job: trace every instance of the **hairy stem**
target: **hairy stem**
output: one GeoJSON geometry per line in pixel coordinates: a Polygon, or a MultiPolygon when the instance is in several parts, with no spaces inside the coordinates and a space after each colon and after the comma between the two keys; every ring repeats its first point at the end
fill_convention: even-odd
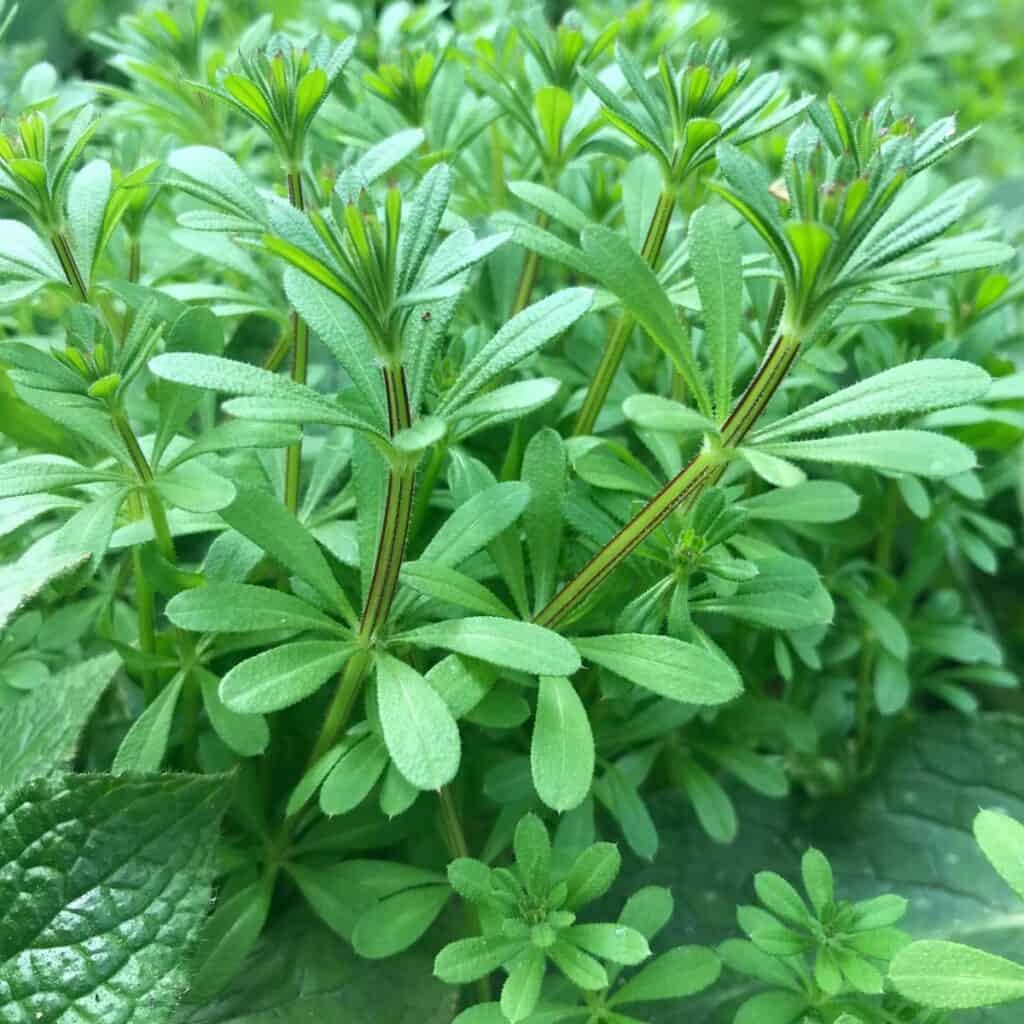
{"type": "MultiPolygon", "coordinates": [[[[716,483],[725,469],[721,454],[706,448],[656,494],[552,599],[537,615],[534,622],[553,629],[585,599],[677,508],[690,506],[703,492],[716,483]]],[[[721,447],[728,450],[740,443],[760,416],[796,358],[800,348],[800,338],[785,331],[779,334],[741,397],[720,428],[721,447]]]]}
{"type": "MultiPolygon", "coordinates": [[[[372,575],[360,621],[358,635],[362,647],[346,664],[311,757],[311,764],[331,747],[346,728],[371,663],[370,648],[389,614],[396,590],[412,517],[415,469],[412,465],[394,465],[390,471],[372,575]]],[[[411,426],[412,420],[404,368],[386,365],[383,371],[391,436],[411,426]]]]}
{"type": "MultiPolygon", "coordinates": [[[[291,350],[292,358],[291,375],[294,382],[306,384],[308,365],[308,346],[309,334],[307,325],[293,309],[291,316],[291,350]]],[[[300,440],[288,448],[286,456],[285,489],[284,499],[286,506],[294,513],[298,510],[298,504],[302,451],[302,441],[300,436],[300,440]]],[[[289,199],[293,207],[301,211],[305,209],[301,172],[296,168],[291,168],[287,175],[287,184],[289,199]]]]}
{"type": "MultiPolygon", "coordinates": [[[[592,433],[620,365],[636,322],[630,313],[624,312],[617,322],[606,344],[597,368],[592,378],[573,429],[573,434],[577,436],[592,433]]],[[[675,194],[664,190],[660,195],[650,221],[641,252],[642,257],[653,269],[658,262],[675,206],[675,194]]]]}

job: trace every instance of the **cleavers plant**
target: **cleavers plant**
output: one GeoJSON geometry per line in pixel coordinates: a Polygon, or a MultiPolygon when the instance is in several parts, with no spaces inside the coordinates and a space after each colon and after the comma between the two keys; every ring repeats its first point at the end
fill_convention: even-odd
{"type": "MultiPolygon", "coordinates": [[[[761,907],[739,906],[740,938],[661,943],[677,905],[698,895],[653,884],[623,886],[662,844],[655,793],[671,790],[705,843],[732,844],[743,827],[733,784],[770,799],[841,797],[883,762],[891,733],[936,700],[973,712],[975,685],[1015,686],[963,565],[993,573],[1013,533],[978,502],[1011,487],[1024,387],[985,331],[1015,315],[1014,251],[980,204],[981,183],[948,180],[968,138],[948,116],[921,127],[888,97],[854,117],[836,96],[797,95],[785,70],[754,74],[707,17],[674,6],[663,33],[590,4],[552,24],[542,11],[392,4],[376,19],[352,5],[297,4],[293,18],[266,11],[236,38],[230,11],[193,1],[144,5],[92,36],[111,61],[98,83],[63,81],[35,64],[12,85],[0,148],[0,546],[0,1021],[116,1024],[323,1019],[612,1024],[713,1018],[715,1002],[678,1006],[734,975],[743,997],[723,996],[737,1024],[940,1024],[949,1010],[1020,995],[1020,967],[959,945],[911,942],[896,926],[908,904],[895,894],[841,901],[825,853],[803,852],[804,897],[775,871],[752,879],[761,907]],[[931,957],[998,975],[991,985],[931,987],[931,957]],[[904,511],[923,523],[921,545],[900,545],[904,511]],[[264,1006],[247,987],[266,970],[277,993],[264,1006]]],[[[1008,821],[984,818],[985,850],[1014,886],[1008,821]]]]}

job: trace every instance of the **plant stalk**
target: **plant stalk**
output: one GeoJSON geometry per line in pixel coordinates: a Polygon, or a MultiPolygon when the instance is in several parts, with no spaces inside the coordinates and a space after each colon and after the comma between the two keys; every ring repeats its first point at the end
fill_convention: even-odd
{"type": "MultiPolygon", "coordinates": [[[[358,635],[361,647],[347,662],[309,762],[314,762],[333,745],[346,728],[371,663],[370,651],[373,642],[388,616],[397,588],[412,516],[415,478],[415,466],[400,463],[392,467],[389,475],[384,509],[371,579],[360,621],[358,635]]],[[[385,364],[383,371],[391,437],[412,425],[412,419],[404,368],[385,364]]]]}
{"type": "MultiPolygon", "coordinates": [[[[452,860],[469,857],[470,855],[456,804],[449,786],[442,786],[438,793],[442,830],[449,856],[452,860]]],[[[476,907],[468,900],[464,900],[467,937],[482,934],[481,921],[476,907]]],[[[489,1003],[492,997],[489,976],[485,975],[477,981],[478,998],[481,1003],[489,1003]]]]}
{"type": "MultiPolygon", "coordinates": [[[[541,259],[539,252],[531,249],[527,253],[521,272],[510,313],[509,318],[515,316],[527,307],[538,277],[541,259]]],[[[537,226],[544,229],[547,225],[548,219],[546,214],[540,213],[537,218],[537,226]]]]}
{"type": "MultiPolygon", "coordinates": [[[[291,313],[291,351],[292,359],[291,372],[292,380],[301,384],[306,384],[308,365],[308,346],[309,334],[308,327],[293,309],[291,313]]],[[[285,487],[284,501],[290,512],[297,513],[298,505],[302,451],[302,440],[300,436],[300,440],[288,448],[286,456],[285,487]]],[[[305,209],[305,205],[301,173],[297,168],[291,168],[287,175],[287,186],[289,198],[292,206],[301,211],[305,209]]]]}
{"type": "MultiPolygon", "coordinates": [[[[574,437],[592,433],[620,365],[636,322],[633,316],[627,312],[623,312],[609,337],[580,409],[573,430],[574,437]]],[[[666,189],[660,194],[647,231],[641,252],[642,257],[653,269],[657,265],[675,206],[675,193],[666,189]]]]}
{"type": "MultiPolygon", "coordinates": [[[[702,493],[717,482],[726,466],[722,451],[705,447],[680,473],[667,483],[552,599],[535,617],[535,623],[554,629],[585,599],[677,508],[691,506],[702,493]]],[[[778,335],[733,410],[720,427],[721,449],[730,449],[741,443],[762,413],[788,372],[800,351],[800,337],[785,330],[778,335]]]]}
{"type": "Polygon", "coordinates": [[[176,558],[174,543],[163,502],[154,486],[154,479],[151,466],[139,445],[135,434],[122,411],[119,409],[112,412],[112,420],[131,457],[137,475],[145,490],[145,498],[157,545],[164,557],[170,562],[174,562],[176,558]]]}

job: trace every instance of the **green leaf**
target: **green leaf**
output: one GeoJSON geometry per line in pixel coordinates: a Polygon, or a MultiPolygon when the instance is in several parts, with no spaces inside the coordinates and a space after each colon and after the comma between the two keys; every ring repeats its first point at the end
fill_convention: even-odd
{"type": "Polygon", "coordinates": [[[566,330],[590,309],[593,299],[592,290],[581,288],[573,288],[560,291],[531,305],[507,322],[476,354],[465,366],[435,411],[443,417],[467,402],[492,381],[535,352],[566,330]]]}
{"type": "Polygon", "coordinates": [[[809,848],[801,859],[801,872],[804,885],[815,912],[820,916],[830,904],[835,902],[835,894],[833,874],[828,859],[817,849],[809,848]]]}
{"type": "Polygon", "coordinates": [[[343,939],[323,925],[305,909],[296,908],[271,925],[228,989],[215,998],[196,998],[180,1010],[174,1024],[288,1024],[307,1024],[311,1021],[331,1021],[339,1015],[353,1024],[381,1021],[451,1024],[459,994],[432,977],[430,956],[417,949],[370,965],[343,939]]]}
{"type": "Polygon", "coordinates": [[[292,595],[265,587],[235,583],[212,583],[205,586],[183,591],[173,597],[166,606],[166,613],[171,622],[180,628],[196,632],[225,633],[288,629],[299,631],[313,630],[335,632],[344,632],[340,626],[312,605],[292,595]]]}
{"type": "Polygon", "coordinates": [[[624,307],[646,331],[654,343],[659,346],[682,376],[702,413],[711,416],[711,400],[695,359],[689,338],[683,329],[676,310],[651,267],[618,233],[604,226],[592,226],[582,234],[582,246],[596,279],[620,299],[624,307]]]}
{"type": "Polygon", "coordinates": [[[987,392],[992,381],[986,372],[974,364],[952,359],[923,359],[889,369],[825,397],[755,432],[752,439],[757,442],[819,432],[835,426],[883,417],[921,414],[980,400],[987,392]]]}
{"type": "Polygon", "coordinates": [[[26,603],[38,595],[48,583],[71,572],[90,560],[90,554],[86,552],[63,553],[42,557],[34,551],[24,555],[22,559],[10,566],[0,567],[0,628],[6,625],[12,615],[26,603]]]}
{"type": "Polygon", "coordinates": [[[417,593],[444,604],[448,604],[485,615],[504,617],[513,617],[512,611],[483,585],[456,570],[435,562],[420,560],[402,563],[401,581],[417,593]]]}
{"type": "Polygon", "coordinates": [[[380,738],[374,733],[367,733],[343,744],[342,754],[324,780],[320,790],[320,806],[325,815],[334,816],[348,813],[362,802],[379,779],[388,763],[388,752],[380,738]]]}
{"type": "Polygon", "coordinates": [[[690,435],[707,432],[717,433],[718,429],[715,423],[703,414],[687,407],[680,402],[654,395],[639,395],[631,395],[623,404],[623,412],[626,417],[644,429],[690,435]]]}
{"type": "Polygon", "coordinates": [[[408,210],[403,213],[403,228],[398,260],[398,290],[400,294],[408,291],[418,277],[431,247],[435,241],[451,193],[451,174],[446,164],[437,164],[424,175],[411,198],[408,210]]]}
{"type": "Polygon", "coordinates": [[[563,130],[573,110],[573,99],[571,94],[558,86],[546,85],[537,90],[534,96],[534,101],[539,121],[549,155],[554,159],[560,154],[563,130]]]}
{"type": "Polygon", "coordinates": [[[93,160],[76,173],[71,180],[67,195],[68,223],[71,245],[78,268],[87,287],[91,282],[94,262],[97,256],[101,232],[112,187],[112,174],[110,164],[104,160],[93,160]]]}
{"type": "Polygon", "coordinates": [[[242,714],[264,713],[280,710],[304,699],[314,693],[338,672],[356,649],[354,644],[320,641],[297,641],[272,648],[239,663],[224,676],[220,685],[220,697],[229,709],[242,714]]]}
{"type": "Polygon", "coordinates": [[[439,694],[411,667],[385,653],[377,657],[377,699],[381,728],[387,749],[397,768],[408,781],[421,790],[435,790],[451,781],[457,773],[461,752],[459,732],[454,718],[439,694]]]}
{"type": "Polygon", "coordinates": [[[445,946],[437,955],[434,966],[435,975],[448,984],[464,984],[485,976],[511,960],[523,949],[523,940],[498,937],[481,936],[456,941],[445,946]]]}
{"type": "Polygon", "coordinates": [[[560,938],[548,951],[548,955],[569,981],[585,991],[598,991],[608,987],[609,981],[606,971],[597,960],[565,939],[560,938]]]}
{"type": "Polygon", "coordinates": [[[0,794],[12,790],[35,776],[47,775],[73,756],[77,747],[79,735],[121,663],[119,656],[112,652],[69,666],[46,684],[4,709],[0,719],[0,794]]]}
{"type": "Polygon", "coordinates": [[[1020,898],[1024,900],[1024,825],[1007,814],[992,810],[982,810],[975,818],[973,825],[974,834],[983,853],[993,867],[1020,898]]]}
{"type": "Polygon", "coordinates": [[[396,639],[422,647],[439,647],[508,668],[540,675],[572,675],[580,666],[580,660],[572,644],[552,631],[529,623],[489,617],[472,617],[464,619],[433,623],[403,633],[396,639]]]}
{"type": "Polygon", "coordinates": [[[222,741],[234,752],[244,757],[253,757],[262,754],[269,743],[270,733],[266,720],[259,714],[240,714],[228,708],[221,699],[219,691],[220,679],[206,670],[195,669],[202,691],[204,706],[213,728],[222,741]]]}
{"type": "Polygon", "coordinates": [[[120,477],[112,473],[86,468],[69,459],[53,455],[38,455],[25,457],[0,465],[0,497],[27,495],[105,480],[121,481],[120,477]]]}
{"type": "Polygon", "coordinates": [[[704,336],[712,376],[715,412],[720,419],[728,413],[732,396],[732,384],[742,308],[743,287],[741,255],[734,231],[723,213],[717,207],[706,205],[696,209],[689,222],[689,242],[690,264],[701,301],[704,321],[704,336]]]}
{"type": "Polygon", "coordinates": [[[529,947],[513,965],[502,987],[500,1006],[505,1019],[515,1024],[528,1018],[537,1006],[545,974],[545,957],[543,951],[535,947],[529,947]]]}
{"type": "Polygon", "coordinates": [[[288,378],[248,364],[208,354],[169,352],[150,359],[149,368],[153,374],[165,380],[242,397],[225,405],[228,412],[241,417],[282,422],[313,422],[350,427],[377,436],[385,436],[380,428],[338,405],[311,388],[295,383],[288,378]],[[254,397],[261,401],[246,401],[254,397]]]}
{"type": "Polygon", "coordinates": [[[618,964],[635,965],[650,956],[650,949],[644,936],[639,932],[626,925],[610,924],[585,924],[572,926],[562,933],[566,940],[595,956],[618,964]]]}
{"type": "Polygon", "coordinates": [[[386,423],[386,410],[380,372],[374,372],[376,360],[374,350],[358,317],[342,299],[320,284],[292,268],[287,268],[283,278],[286,295],[295,310],[324,343],[348,375],[358,391],[375,412],[374,425],[382,428],[386,423]]]}
{"type": "Polygon", "coordinates": [[[37,280],[41,283],[47,281],[66,283],[65,275],[51,248],[46,245],[37,233],[25,224],[17,220],[0,219],[0,270],[5,276],[24,277],[37,280]]]}
{"type": "Polygon", "coordinates": [[[267,221],[266,206],[255,187],[233,159],[218,149],[206,146],[190,146],[172,152],[167,159],[167,166],[173,173],[168,177],[171,184],[256,228],[267,221]]]}
{"type": "Polygon", "coordinates": [[[699,946],[683,946],[672,949],[658,957],[630,978],[611,998],[610,1004],[615,1005],[687,998],[711,986],[718,978],[721,972],[721,962],[713,950],[699,946]]]}
{"type": "Polygon", "coordinates": [[[451,891],[447,885],[428,885],[409,889],[393,894],[382,900],[360,917],[353,932],[353,947],[360,956],[375,960],[387,958],[407,949],[417,941],[437,918],[451,897],[451,891]]]}
{"type": "Polygon", "coordinates": [[[419,560],[455,568],[481,550],[502,533],[523,513],[532,498],[529,487],[522,483],[512,481],[495,484],[482,490],[460,505],[437,531],[422,552],[419,560]]]}
{"type": "Polygon", "coordinates": [[[619,916],[620,922],[636,929],[650,942],[665,926],[671,918],[674,910],[674,900],[669,890],[659,886],[645,886],[632,894],[624,906],[619,916]]]}
{"type": "Polygon", "coordinates": [[[0,1007],[8,1016],[53,1024],[69,1018],[135,1021],[160,1024],[168,1020],[189,981],[185,959],[208,909],[219,820],[225,808],[227,794],[222,778],[185,776],[127,779],[98,775],[82,775],[33,780],[0,799],[0,1007]],[[61,843],[49,841],[59,831],[61,843]]]}
{"type": "Polygon", "coordinates": [[[742,505],[751,517],[768,521],[810,523],[829,523],[847,520],[856,514],[860,505],[860,496],[847,485],[836,481],[809,480],[787,488],[769,491],[743,500],[742,505]]]}
{"type": "Polygon", "coordinates": [[[899,993],[921,1005],[949,1010],[991,1006],[1024,998],[1024,967],[1005,958],[957,943],[942,941],[917,941],[898,952],[890,965],[889,980],[899,993]]]}
{"type": "Polygon", "coordinates": [[[167,749],[173,718],[186,677],[185,673],[179,671],[140,716],[134,722],[122,741],[113,762],[112,771],[114,775],[155,773],[159,770],[167,749]]]}
{"type": "Polygon", "coordinates": [[[533,576],[534,609],[542,609],[554,594],[559,571],[568,487],[568,457],[560,435],[552,428],[543,428],[530,439],[523,456],[522,479],[529,487],[529,501],[524,517],[526,544],[533,576]]]}
{"type": "Polygon", "coordinates": [[[541,676],[531,748],[531,769],[534,785],[542,801],[556,811],[563,812],[578,806],[589,793],[594,771],[594,741],[586,709],[571,682],[563,677],[541,676]]]}
{"type": "Polygon", "coordinates": [[[336,933],[350,943],[354,929],[360,917],[375,905],[377,900],[373,892],[367,887],[359,884],[352,879],[347,862],[326,866],[309,866],[291,863],[286,869],[316,914],[336,933]]]}
{"type": "Polygon", "coordinates": [[[673,700],[697,704],[720,704],[735,698],[742,690],[742,682],[734,667],[728,662],[696,645],[670,637],[641,634],[618,634],[606,636],[575,638],[573,642],[584,659],[591,661],[650,691],[673,700]]]}
{"type": "Polygon", "coordinates": [[[552,847],[550,837],[546,827],[539,817],[532,812],[523,816],[516,825],[513,838],[513,848],[517,870],[528,892],[536,895],[547,891],[550,884],[550,871],[552,855],[552,847]]]}
{"type": "Polygon", "coordinates": [[[543,185],[525,180],[515,180],[507,183],[508,190],[514,195],[545,214],[550,218],[579,233],[593,223],[574,203],[560,193],[543,185]]]}
{"type": "Polygon", "coordinates": [[[608,842],[599,842],[588,847],[579,854],[571,867],[567,878],[568,892],[565,906],[574,910],[598,899],[606,893],[618,875],[622,864],[621,856],[616,846],[608,842]]]}
{"type": "Polygon", "coordinates": [[[234,485],[228,480],[207,469],[197,462],[190,462],[158,475],[154,485],[164,500],[173,506],[197,513],[216,512],[227,507],[237,497],[234,485]]]}
{"type": "Polygon", "coordinates": [[[761,447],[768,453],[784,458],[841,465],[858,465],[893,473],[907,473],[919,476],[938,478],[954,476],[969,471],[977,465],[974,453],[962,443],[938,434],[915,430],[885,430],[820,439],[765,444],[761,447]]]}
{"type": "Polygon", "coordinates": [[[339,605],[352,623],[356,617],[337,582],[325,557],[309,532],[279,500],[265,491],[244,485],[236,485],[237,497],[231,505],[220,512],[221,517],[232,527],[252,541],[289,571],[312,587],[331,605],[339,605]]]}
{"type": "Polygon", "coordinates": [[[191,995],[199,997],[209,997],[223,990],[237,974],[245,958],[255,947],[268,916],[271,892],[262,879],[236,891],[220,902],[204,925],[199,946],[194,959],[191,995]]]}

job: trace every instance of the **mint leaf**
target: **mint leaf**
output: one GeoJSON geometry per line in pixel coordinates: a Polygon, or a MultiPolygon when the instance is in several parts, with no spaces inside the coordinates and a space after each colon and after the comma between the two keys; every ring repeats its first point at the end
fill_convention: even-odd
{"type": "Polygon", "coordinates": [[[117,653],[110,653],[72,666],[59,674],[49,683],[4,709],[0,717],[0,792],[9,791],[36,776],[47,774],[74,755],[79,735],[96,704],[121,664],[117,653]]]}
{"type": "Polygon", "coordinates": [[[0,1019],[55,1024],[77,1021],[163,1024],[188,984],[186,960],[208,909],[217,829],[229,795],[221,777],[174,776],[123,778],[101,775],[69,776],[31,781],[0,800],[0,1019]]]}

